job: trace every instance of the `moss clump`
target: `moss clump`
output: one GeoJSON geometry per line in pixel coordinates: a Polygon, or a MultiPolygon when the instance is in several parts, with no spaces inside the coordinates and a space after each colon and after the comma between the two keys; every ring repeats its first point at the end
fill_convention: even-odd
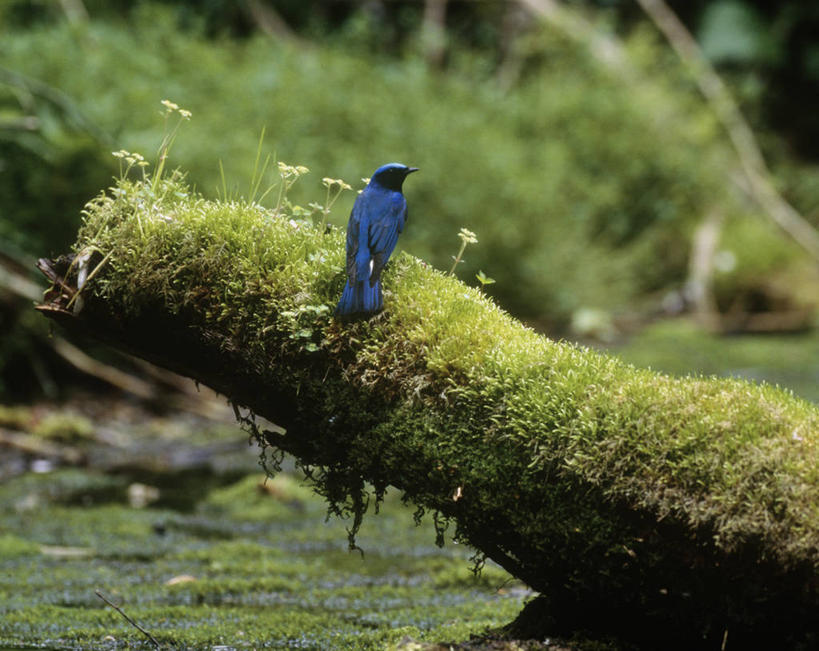
{"type": "Polygon", "coordinates": [[[92,437],[94,433],[93,423],[87,418],[79,414],[68,412],[54,412],[46,416],[36,424],[32,434],[40,437],[70,443],[86,440],[92,437]]]}
{"type": "MultiPolygon", "coordinates": [[[[199,379],[282,426],[286,433],[260,432],[262,442],[294,453],[335,514],[352,515],[351,542],[373,492],[377,502],[392,484],[423,511],[434,512],[441,542],[448,524],[455,539],[470,544],[545,595],[551,613],[586,613],[579,625],[612,629],[646,642],[671,636],[682,644],[722,639],[725,628],[803,639],[819,604],[816,588],[819,563],[819,410],[782,390],[732,379],[674,378],[638,369],[600,353],[541,337],[500,310],[484,296],[404,253],[384,274],[386,312],[366,322],[340,324],[330,316],[344,281],[342,233],[321,232],[310,224],[245,203],[205,201],[175,177],[150,186],[126,181],[89,204],[76,251],[93,252],[82,312],[63,320],[199,379]]],[[[55,297],[54,306],[67,306],[68,298],[55,297]]]]}
{"type": "Polygon", "coordinates": [[[0,427],[6,427],[14,429],[26,431],[30,429],[35,419],[30,408],[19,406],[8,406],[0,405],[0,427]]]}
{"type": "Polygon", "coordinates": [[[0,560],[5,561],[23,556],[39,554],[39,545],[23,539],[11,534],[4,534],[0,536],[0,560]]]}
{"type": "Polygon", "coordinates": [[[213,512],[217,513],[229,511],[236,516],[252,521],[274,521],[305,510],[310,491],[291,476],[278,473],[275,477],[266,479],[262,476],[249,476],[227,487],[216,490],[209,495],[204,507],[204,513],[213,512]]]}

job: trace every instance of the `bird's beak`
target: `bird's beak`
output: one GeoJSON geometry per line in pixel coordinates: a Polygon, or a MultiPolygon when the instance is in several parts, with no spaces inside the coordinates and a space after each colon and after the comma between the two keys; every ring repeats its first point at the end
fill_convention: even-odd
{"type": "Polygon", "coordinates": [[[415,172],[419,170],[419,168],[415,167],[408,167],[406,173],[407,175],[413,172],[415,172]]]}

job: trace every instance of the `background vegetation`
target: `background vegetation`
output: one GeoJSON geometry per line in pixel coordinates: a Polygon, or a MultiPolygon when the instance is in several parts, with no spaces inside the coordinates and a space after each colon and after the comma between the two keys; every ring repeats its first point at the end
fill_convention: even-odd
{"type": "MultiPolygon", "coordinates": [[[[6,33],[0,50],[6,70],[2,101],[19,126],[5,131],[0,152],[6,171],[0,178],[3,238],[25,250],[43,253],[62,251],[76,228],[78,210],[115,168],[107,152],[120,147],[150,155],[159,143],[158,98],[168,97],[193,111],[195,119],[174,150],[174,159],[207,195],[220,188],[219,160],[230,184],[247,184],[260,131],[267,128],[267,147],[281,159],[313,168],[313,186],[303,184],[303,198],[314,197],[325,174],[356,182],[385,160],[404,160],[423,168],[408,187],[412,220],[401,245],[439,267],[447,267],[459,227],[468,226],[484,242],[472,250],[461,270],[469,278],[481,268],[498,281],[490,290],[511,312],[561,328],[580,307],[625,310],[657,292],[680,288],[686,278],[691,231],[710,209],[725,210],[744,246],[735,248],[734,285],[761,272],[770,277],[797,264],[798,251],[764,223],[756,209],[730,188],[729,172],[737,164],[725,136],[681,67],[646,24],[625,21],[624,37],[635,79],[628,82],[592,57],[586,47],[531,19],[512,42],[516,52],[506,54],[498,26],[510,3],[451,3],[452,40],[442,69],[422,57],[421,3],[331,3],[280,3],[275,6],[289,26],[288,39],[261,35],[241,3],[141,3],[87,4],[92,21],[65,20],[54,3],[12,3],[5,8],[6,33]]],[[[816,202],[809,170],[792,181],[808,212],[816,202]]],[[[712,7],[702,17],[706,37],[722,24],[712,7]]],[[[354,196],[338,203],[333,219],[343,225],[354,196]]]]}

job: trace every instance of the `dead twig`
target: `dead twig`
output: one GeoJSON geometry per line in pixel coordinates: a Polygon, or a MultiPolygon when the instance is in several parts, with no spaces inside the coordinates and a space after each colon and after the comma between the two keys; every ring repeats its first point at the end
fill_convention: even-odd
{"type": "Polygon", "coordinates": [[[25,275],[14,270],[10,261],[0,254],[0,288],[8,291],[14,295],[24,299],[36,301],[41,299],[42,295],[42,287],[25,275]]]}
{"type": "Polygon", "coordinates": [[[777,190],[754,135],[731,94],[705,56],[694,38],[664,0],[636,0],[645,12],[664,35],[675,52],[691,71],[702,95],[711,107],[727,134],[738,157],[752,196],[775,223],[817,260],[819,260],[819,233],[777,190]]]}
{"type": "Polygon", "coordinates": [[[68,464],[78,464],[84,461],[85,455],[81,450],[73,446],[61,445],[44,440],[36,436],[22,432],[0,427],[0,446],[13,448],[27,454],[58,459],[68,464]]]}
{"type": "Polygon", "coordinates": [[[120,389],[145,400],[153,400],[157,398],[158,392],[152,384],[110,365],[100,362],[66,340],[61,338],[55,338],[53,342],[53,348],[60,356],[75,368],[110,385],[120,389]]]}
{"type": "Polygon", "coordinates": [[[556,0],[518,0],[519,4],[537,16],[546,21],[576,42],[583,43],[591,53],[594,58],[608,67],[617,71],[623,78],[633,79],[634,71],[628,62],[625,50],[621,44],[614,38],[607,35],[583,17],[578,11],[568,8],[556,0]]]}
{"type": "Polygon", "coordinates": [[[156,648],[161,648],[161,644],[152,635],[152,634],[143,628],[126,614],[121,608],[113,603],[102,594],[99,590],[95,590],[95,594],[108,605],[118,612],[120,615],[134,627],[142,633],[154,644],[156,648]]]}
{"type": "Polygon", "coordinates": [[[60,4],[67,19],[72,24],[84,24],[88,22],[89,18],[88,12],[82,0],[60,0],[60,4]]]}
{"type": "Polygon", "coordinates": [[[258,0],[248,0],[242,5],[256,27],[266,36],[273,37],[292,42],[299,41],[298,37],[281,16],[273,7],[258,0]]]}
{"type": "Polygon", "coordinates": [[[74,256],[70,256],[57,261],[53,261],[45,258],[38,259],[36,266],[46,277],[52,283],[52,287],[47,290],[43,298],[43,303],[49,303],[57,301],[63,292],[70,298],[76,294],[77,290],[69,284],[64,276],[63,267],[69,268],[74,256]],[[57,270],[58,264],[62,269],[57,270]]]}

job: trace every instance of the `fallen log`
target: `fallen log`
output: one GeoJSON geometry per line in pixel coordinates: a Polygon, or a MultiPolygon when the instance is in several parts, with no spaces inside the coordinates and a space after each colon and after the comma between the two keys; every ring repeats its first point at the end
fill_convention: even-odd
{"type": "Polygon", "coordinates": [[[613,633],[652,648],[719,648],[729,630],[732,644],[796,648],[817,643],[815,623],[819,612],[819,409],[785,391],[736,379],[673,378],[627,365],[616,358],[540,336],[504,313],[481,293],[403,253],[385,273],[385,312],[367,321],[341,323],[331,313],[344,283],[343,234],[245,203],[204,201],[175,177],[154,185],[125,181],[88,204],[73,256],[39,262],[54,284],[39,311],[62,324],[208,385],[282,428],[256,432],[261,444],[293,454],[334,513],[352,517],[350,544],[366,510],[393,485],[422,513],[433,512],[441,544],[447,533],[491,559],[541,593],[511,628],[519,634],[538,637],[568,627],[613,633]]]}

